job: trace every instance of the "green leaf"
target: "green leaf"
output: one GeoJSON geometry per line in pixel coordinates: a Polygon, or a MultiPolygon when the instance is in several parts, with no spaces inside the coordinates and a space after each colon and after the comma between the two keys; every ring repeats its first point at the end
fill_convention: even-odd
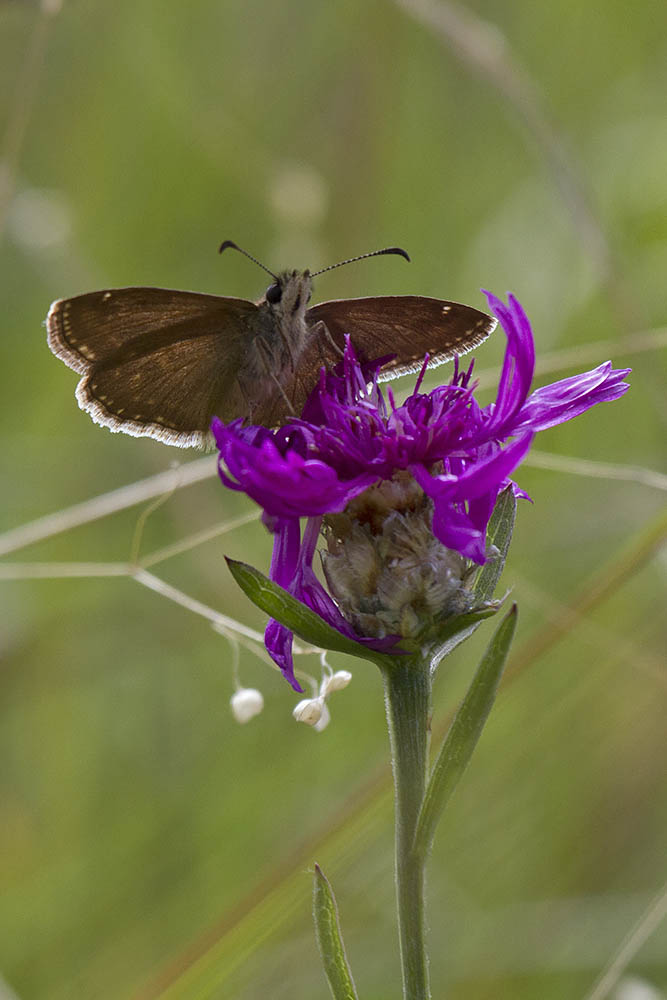
{"type": "Polygon", "coordinates": [[[315,870],[313,897],[313,910],[318,947],[323,961],[325,972],[334,1000],[357,1000],[357,994],[348,963],[340,930],[337,906],[330,884],[316,863],[315,870]]]}
{"type": "Polygon", "coordinates": [[[450,653],[462,642],[471,636],[485,619],[494,615],[501,605],[503,601],[492,601],[493,594],[503,570],[514,526],[516,510],[516,500],[511,486],[499,495],[490,520],[487,535],[487,544],[497,550],[498,555],[480,568],[470,589],[473,596],[473,607],[470,612],[450,620],[432,648],[431,657],[431,669],[435,670],[443,658],[450,653]]]}
{"type": "Polygon", "coordinates": [[[498,556],[485,564],[480,570],[473,585],[472,590],[475,595],[475,603],[479,604],[491,600],[504,566],[514,527],[517,503],[511,486],[508,486],[498,497],[487,531],[487,545],[493,545],[498,551],[498,556]]]}
{"type": "Polygon", "coordinates": [[[515,603],[496,631],[489,644],[466,695],[450,727],[435,764],[425,792],[417,824],[413,849],[417,856],[425,857],[432,843],[437,824],[450,797],[469,763],[493,704],[516,626],[517,608],[515,603]]]}
{"type": "Polygon", "coordinates": [[[494,602],[489,604],[485,607],[477,608],[448,620],[445,624],[435,643],[431,646],[430,661],[431,672],[435,670],[443,658],[450,653],[462,642],[466,639],[487,619],[494,616],[497,612],[500,605],[494,602]]]}
{"type": "Polygon", "coordinates": [[[394,658],[371,649],[360,643],[347,637],[329,625],[317,614],[255,568],[238,561],[227,559],[227,563],[234,578],[249,599],[271,617],[283,624],[308,643],[323,649],[332,650],[367,659],[385,668],[392,664],[394,658]]]}

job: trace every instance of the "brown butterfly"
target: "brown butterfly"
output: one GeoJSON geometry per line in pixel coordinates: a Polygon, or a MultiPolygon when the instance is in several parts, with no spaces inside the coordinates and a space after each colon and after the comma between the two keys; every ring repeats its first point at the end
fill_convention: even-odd
{"type": "MultiPolygon", "coordinates": [[[[224,241],[219,251],[234,247],[269,272],[274,280],[257,304],[244,299],[157,288],[134,287],[97,291],[52,303],[47,318],[48,344],[53,353],[82,376],[75,392],[79,404],[98,424],[135,436],[149,436],[178,447],[205,446],[211,442],[210,424],[214,415],[226,422],[239,417],[271,428],[298,414],[319,377],[321,366],[333,367],[341,358],[346,334],[350,334],[360,361],[392,355],[379,374],[382,381],[419,369],[427,353],[432,367],[471,350],[491,333],[497,321],[470,306],[419,296],[391,296],[333,300],[308,308],[314,276],[308,270],[274,274],[231,241],[224,241]]],[[[409,260],[406,251],[393,246],[343,263],[383,254],[398,254],[409,260]]]]}

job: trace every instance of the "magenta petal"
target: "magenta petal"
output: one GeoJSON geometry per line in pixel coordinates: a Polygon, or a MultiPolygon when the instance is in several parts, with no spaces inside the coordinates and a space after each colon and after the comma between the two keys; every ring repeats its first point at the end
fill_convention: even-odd
{"type": "Polygon", "coordinates": [[[274,533],[274,542],[270,574],[270,579],[286,589],[290,586],[295,574],[299,556],[300,546],[300,523],[298,518],[282,518],[277,521],[273,529],[274,533]]]}
{"type": "Polygon", "coordinates": [[[265,629],[265,644],[267,651],[278,666],[286,679],[295,691],[300,693],[304,691],[294,676],[294,668],[292,651],[293,633],[283,625],[274,619],[270,619],[265,629]]]}
{"type": "Polygon", "coordinates": [[[492,309],[500,320],[508,340],[496,401],[492,411],[492,417],[485,429],[489,435],[502,436],[511,424],[514,417],[525,401],[533,378],[535,359],[534,342],[531,327],[523,309],[518,301],[510,294],[508,307],[492,294],[487,292],[487,298],[492,309]]]}
{"type": "Polygon", "coordinates": [[[495,488],[497,492],[498,487],[520,463],[529,451],[534,434],[530,433],[525,433],[506,447],[492,452],[486,457],[474,464],[459,477],[456,488],[452,495],[456,499],[474,499],[495,488]]]}
{"type": "Polygon", "coordinates": [[[485,532],[480,531],[471,521],[467,514],[456,506],[443,499],[434,501],[433,530],[435,536],[447,547],[459,552],[462,556],[482,565],[485,561],[485,532]]]}
{"type": "Polygon", "coordinates": [[[545,387],[535,390],[527,400],[518,415],[515,431],[529,426],[534,431],[543,430],[574,418],[600,402],[611,401],[623,395],[630,386],[621,380],[629,373],[630,369],[613,370],[609,361],[590,371],[564,379],[545,387]]]}

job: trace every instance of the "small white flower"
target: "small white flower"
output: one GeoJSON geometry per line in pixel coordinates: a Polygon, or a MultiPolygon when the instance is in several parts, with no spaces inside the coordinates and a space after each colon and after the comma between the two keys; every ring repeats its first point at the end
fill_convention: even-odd
{"type": "Polygon", "coordinates": [[[352,674],[346,670],[339,670],[326,679],[325,683],[327,695],[335,691],[343,690],[349,684],[352,678],[352,674]]]}
{"type": "Polygon", "coordinates": [[[294,709],[292,714],[296,721],[302,722],[316,728],[322,717],[325,706],[323,698],[319,697],[317,698],[305,699],[299,702],[294,709]]]}
{"type": "Polygon", "coordinates": [[[262,711],[264,704],[264,700],[261,692],[255,689],[243,688],[239,688],[234,694],[230,700],[231,709],[236,721],[242,724],[247,723],[251,719],[262,711]]]}
{"type": "Polygon", "coordinates": [[[331,719],[330,712],[326,703],[327,702],[323,702],[321,715],[319,719],[313,727],[316,732],[321,732],[327,727],[331,719]]]}
{"type": "Polygon", "coordinates": [[[633,976],[629,976],[622,979],[613,995],[614,1000],[664,1000],[664,994],[656,987],[645,980],[633,976]]]}

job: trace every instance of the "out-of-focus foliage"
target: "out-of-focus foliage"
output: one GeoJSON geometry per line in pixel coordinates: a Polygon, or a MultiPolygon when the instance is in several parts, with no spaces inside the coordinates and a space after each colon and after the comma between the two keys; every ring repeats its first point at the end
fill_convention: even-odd
{"type": "MultiPolygon", "coordinates": [[[[665,454],[664,350],[652,333],[638,352],[627,337],[664,324],[667,263],[667,15],[664,3],[478,2],[470,9],[505,35],[507,57],[556,129],[539,133],[491,81],[403,8],[388,1],[307,3],[298,0],[65,2],[56,15],[10,0],[0,6],[0,130],[5,130],[0,344],[2,531],[169,467],[188,454],[97,428],[75,405],[76,377],[48,353],[42,323],[51,299],[106,286],[160,285],[257,298],[266,276],[239,255],[217,256],[219,241],[231,237],[272,268],[322,266],[386,244],[403,244],[414,258],[365,261],[318,278],[317,297],[414,292],[482,304],[479,287],[516,293],[533,319],[540,355],[567,347],[575,353],[563,376],[606,359],[635,368],[628,395],[538,439],[541,451],[659,469],[665,454]],[[572,201],[572,176],[590,198],[591,218],[572,201]]],[[[208,948],[218,957],[219,997],[304,1000],[327,995],[310,922],[310,867],[318,860],[332,880],[359,994],[371,1000],[398,995],[392,884],[392,828],[380,679],[371,664],[355,665],[353,683],[332,700],[333,722],[322,735],[292,722],[293,693],[251,653],[241,653],[241,680],[265,693],[266,711],[243,728],[230,717],[232,652],[206,622],[125,578],[2,582],[0,750],[0,972],[26,1000],[155,996],[208,948]]],[[[439,833],[432,858],[429,918],[434,989],[454,1000],[547,1000],[583,996],[664,880],[667,795],[665,778],[664,561],[654,557],[626,569],[613,591],[509,682],[439,833]]],[[[586,478],[526,466],[517,477],[536,502],[521,505],[505,576],[520,607],[517,649],[574,601],[576,613],[592,573],[617,560],[658,517],[665,495],[643,483],[586,478]]],[[[263,619],[235,588],[222,554],[267,567],[271,541],[256,523],[156,567],[159,575],[201,601],[260,629],[263,619]]],[[[151,551],[250,508],[211,479],[171,496],[148,520],[141,551],[151,551]]],[[[137,509],[68,532],[6,558],[46,561],[128,559],[137,509]]],[[[440,670],[434,726],[442,726],[488,636],[485,627],[440,670]]],[[[633,961],[632,973],[667,991],[665,929],[657,931],[633,961]]],[[[499,336],[477,354],[480,372],[498,364],[502,343],[499,336]]]]}

